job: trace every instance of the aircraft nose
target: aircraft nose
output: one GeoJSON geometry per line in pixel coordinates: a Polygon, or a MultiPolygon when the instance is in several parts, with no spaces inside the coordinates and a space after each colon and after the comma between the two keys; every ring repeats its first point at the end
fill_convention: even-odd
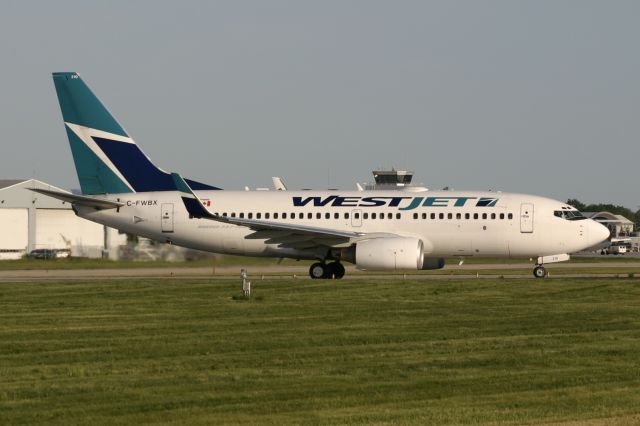
{"type": "Polygon", "coordinates": [[[593,220],[591,220],[589,232],[588,234],[591,245],[596,245],[606,240],[610,237],[610,230],[605,226],[593,220]]]}

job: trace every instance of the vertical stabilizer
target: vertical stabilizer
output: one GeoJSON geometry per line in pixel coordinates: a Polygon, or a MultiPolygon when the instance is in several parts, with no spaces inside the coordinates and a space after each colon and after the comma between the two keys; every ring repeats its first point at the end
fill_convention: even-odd
{"type": "MultiPolygon", "coordinates": [[[[53,78],[82,193],[89,195],[112,193],[163,191],[175,190],[175,185],[170,175],[154,165],[90,89],[76,72],[55,72],[53,78]]],[[[191,187],[197,189],[219,189],[210,186],[190,181],[191,187]]]]}

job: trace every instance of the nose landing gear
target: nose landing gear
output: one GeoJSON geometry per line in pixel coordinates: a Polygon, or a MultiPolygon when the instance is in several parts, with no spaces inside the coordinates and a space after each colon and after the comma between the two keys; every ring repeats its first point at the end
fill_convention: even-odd
{"type": "Polygon", "coordinates": [[[338,261],[327,264],[319,262],[312,264],[309,270],[309,274],[312,279],[340,279],[344,277],[345,273],[345,267],[338,261]]]}
{"type": "Polygon", "coordinates": [[[548,273],[544,267],[543,264],[556,263],[566,261],[570,259],[570,255],[566,253],[561,254],[543,256],[539,256],[533,270],[533,274],[535,278],[546,278],[548,275],[548,273]]]}

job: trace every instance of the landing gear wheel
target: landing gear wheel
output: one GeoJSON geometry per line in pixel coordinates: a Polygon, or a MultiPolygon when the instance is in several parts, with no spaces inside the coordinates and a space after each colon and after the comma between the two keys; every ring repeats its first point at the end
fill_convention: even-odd
{"type": "Polygon", "coordinates": [[[547,272],[545,268],[542,266],[535,266],[533,270],[533,274],[535,278],[544,278],[547,276],[547,272]]]}
{"type": "Polygon", "coordinates": [[[328,278],[332,278],[339,279],[343,278],[345,274],[345,269],[343,265],[341,263],[337,262],[333,262],[328,265],[327,264],[327,268],[330,272],[328,278]]]}
{"type": "Polygon", "coordinates": [[[318,262],[311,265],[309,270],[309,274],[312,279],[319,279],[326,278],[325,276],[327,272],[327,268],[326,267],[323,263],[318,262]]]}

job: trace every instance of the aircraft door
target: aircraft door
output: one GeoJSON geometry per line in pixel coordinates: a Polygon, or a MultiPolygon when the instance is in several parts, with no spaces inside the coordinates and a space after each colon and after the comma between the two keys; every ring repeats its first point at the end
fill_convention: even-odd
{"type": "Polygon", "coordinates": [[[521,233],[532,233],[534,225],[533,221],[534,219],[534,205],[530,203],[521,203],[520,223],[521,233]]]}
{"type": "Polygon", "coordinates": [[[174,232],[174,203],[162,203],[161,206],[161,231],[166,233],[170,233],[174,232]]]}
{"type": "Polygon", "coordinates": [[[359,209],[355,209],[351,211],[351,222],[353,227],[361,227],[362,223],[362,211],[359,209]]]}

